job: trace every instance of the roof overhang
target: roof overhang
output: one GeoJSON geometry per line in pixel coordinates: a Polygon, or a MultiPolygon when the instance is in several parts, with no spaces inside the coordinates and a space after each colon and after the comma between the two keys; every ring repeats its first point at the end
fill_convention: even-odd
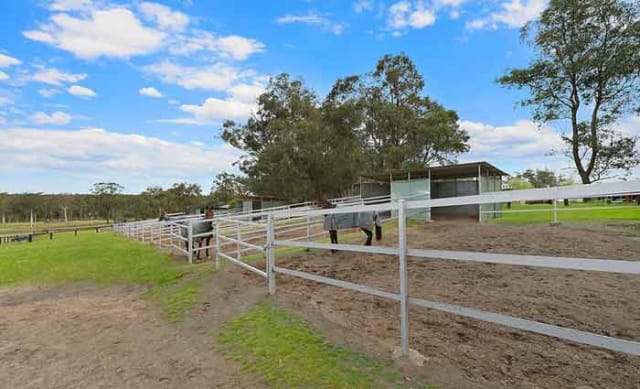
{"type": "Polygon", "coordinates": [[[399,181],[413,179],[418,179],[429,178],[433,179],[468,178],[476,177],[480,174],[484,176],[508,176],[508,174],[500,169],[487,162],[476,162],[452,165],[432,167],[423,169],[405,170],[401,170],[391,171],[387,173],[367,174],[362,174],[360,177],[382,182],[399,181]]]}

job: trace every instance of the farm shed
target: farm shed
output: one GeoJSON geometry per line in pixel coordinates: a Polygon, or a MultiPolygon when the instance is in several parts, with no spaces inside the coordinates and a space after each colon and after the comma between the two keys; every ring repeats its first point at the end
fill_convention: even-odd
{"type": "MultiPolygon", "coordinates": [[[[393,200],[403,199],[410,200],[422,200],[473,195],[488,192],[500,191],[502,187],[502,177],[509,174],[486,162],[469,163],[435,167],[423,169],[396,171],[383,174],[374,174],[362,175],[359,183],[355,185],[355,192],[360,193],[363,198],[388,195],[393,200]]],[[[489,213],[489,211],[500,211],[500,204],[486,204],[482,205],[469,205],[417,210],[410,211],[409,217],[422,220],[459,218],[466,218],[478,220],[484,220],[497,217],[499,212],[489,213]]]]}

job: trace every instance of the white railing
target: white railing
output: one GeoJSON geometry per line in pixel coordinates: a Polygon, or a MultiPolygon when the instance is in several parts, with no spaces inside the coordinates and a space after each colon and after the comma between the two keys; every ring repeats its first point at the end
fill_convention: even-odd
{"type": "MultiPolygon", "coordinates": [[[[412,201],[401,200],[397,202],[368,205],[357,205],[327,209],[291,209],[268,212],[264,239],[267,262],[265,271],[253,268],[240,260],[240,250],[236,258],[226,254],[219,256],[267,278],[267,288],[272,295],[276,290],[276,274],[292,276],[393,300],[400,304],[401,351],[406,354],[409,349],[408,305],[413,305],[442,311],[470,318],[571,341],[640,356],[640,342],[616,338],[529,320],[409,296],[407,258],[452,260],[467,262],[479,262],[583,271],[593,271],[640,275],[640,262],[604,259],[574,258],[512,254],[501,254],[409,248],[407,244],[407,210],[461,205],[573,198],[589,198],[640,192],[640,181],[609,183],[542,189],[536,189],[487,193],[479,195],[441,199],[412,201]],[[398,257],[399,275],[399,289],[397,293],[378,289],[368,286],[321,276],[276,265],[276,247],[295,247],[392,255],[398,257]],[[356,212],[385,211],[397,211],[398,247],[362,246],[347,244],[331,244],[295,239],[276,239],[277,223],[283,220],[309,220],[321,218],[325,215],[356,212]]],[[[238,234],[232,242],[242,246],[243,238],[238,234]]],[[[222,248],[216,240],[216,252],[221,252],[222,248]]],[[[251,249],[257,249],[261,244],[256,243],[251,249]]],[[[236,226],[240,226],[242,222],[236,220],[236,226]]]]}
{"type": "MultiPolygon", "coordinates": [[[[269,292],[276,293],[276,274],[292,276],[398,301],[400,305],[401,348],[403,353],[408,353],[408,308],[409,304],[450,313],[571,341],[640,356],[640,343],[479,310],[409,296],[407,257],[429,260],[435,259],[503,264],[583,271],[592,271],[640,275],[640,262],[604,259],[574,258],[512,254],[502,254],[409,248],[407,244],[407,214],[409,210],[464,205],[604,197],[625,194],[640,193],[640,181],[633,181],[502,192],[493,192],[470,196],[427,200],[389,202],[385,195],[375,199],[343,199],[339,206],[329,209],[316,209],[305,203],[300,206],[286,206],[244,215],[216,215],[210,235],[215,238],[215,243],[207,248],[215,248],[217,268],[224,259],[266,278],[269,292]],[[400,289],[397,293],[281,267],[276,264],[276,247],[294,247],[393,255],[398,257],[400,289]],[[398,247],[393,247],[322,243],[314,240],[327,233],[319,227],[325,215],[371,211],[383,212],[392,210],[398,224],[398,247]],[[266,253],[266,270],[259,269],[242,258],[247,252],[266,253]],[[243,219],[261,216],[258,221],[243,219]]],[[[147,221],[143,223],[118,225],[114,227],[117,231],[145,242],[151,242],[185,253],[191,260],[194,253],[192,223],[188,220],[165,222],[147,221]]]]}

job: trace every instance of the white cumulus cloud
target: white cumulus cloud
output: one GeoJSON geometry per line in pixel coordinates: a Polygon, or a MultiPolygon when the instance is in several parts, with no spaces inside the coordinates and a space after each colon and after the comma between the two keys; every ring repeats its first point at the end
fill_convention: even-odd
{"type": "Polygon", "coordinates": [[[87,74],[83,73],[78,74],[72,73],[68,73],[60,71],[54,68],[48,68],[40,67],[30,78],[31,80],[48,84],[58,86],[60,86],[64,83],[74,83],[83,80],[87,78],[87,74]]]}
{"type": "Polygon", "coordinates": [[[417,29],[421,29],[434,24],[436,20],[436,15],[434,10],[426,7],[422,1],[412,2],[405,0],[394,3],[388,9],[389,15],[387,21],[387,28],[392,31],[396,32],[395,36],[401,35],[403,31],[412,28],[417,29]]]}
{"type": "Polygon", "coordinates": [[[138,90],[139,94],[145,96],[159,98],[163,97],[163,94],[156,89],[157,88],[149,87],[145,87],[138,90]]]}
{"type": "Polygon", "coordinates": [[[86,180],[82,187],[89,188],[97,177],[114,179],[123,184],[130,190],[129,182],[137,182],[141,190],[152,183],[162,182],[165,186],[174,182],[201,176],[212,177],[222,169],[227,170],[240,154],[227,144],[210,147],[201,144],[171,142],[153,137],[136,134],[126,134],[96,129],[69,129],[65,131],[51,129],[11,128],[2,131],[6,141],[0,142],[0,153],[4,158],[0,159],[0,171],[28,174],[30,170],[47,171],[61,177],[67,175],[75,180],[86,180]]]}
{"type": "Polygon", "coordinates": [[[73,16],[67,13],[54,13],[50,18],[49,23],[42,24],[36,29],[22,32],[24,36],[32,40],[42,42],[72,53],[79,58],[91,60],[102,57],[128,58],[132,56],[151,53],[157,50],[161,47],[166,36],[164,32],[154,29],[145,27],[131,10],[121,7],[103,9],[91,8],[89,12],[73,16]]]}
{"type": "Polygon", "coordinates": [[[222,119],[240,119],[248,117],[254,108],[256,104],[247,103],[230,99],[207,98],[202,105],[183,105],[179,108],[185,112],[192,113],[196,122],[207,123],[218,121],[222,119]]]}
{"type": "Polygon", "coordinates": [[[169,46],[169,52],[175,55],[189,55],[200,52],[206,52],[225,59],[244,60],[256,53],[264,51],[265,45],[261,42],[257,40],[236,35],[230,35],[218,37],[209,32],[201,30],[193,30],[186,34],[181,34],[177,35],[169,46]]]}
{"type": "Polygon", "coordinates": [[[243,72],[231,66],[221,63],[199,66],[187,66],[178,64],[169,60],[163,60],[163,61],[145,66],[143,70],[152,75],[159,77],[164,83],[175,84],[189,90],[199,89],[223,91],[230,87],[237,81],[247,75],[243,72]]]}
{"type": "Polygon", "coordinates": [[[72,118],[69,114],[60,111],[56,111],[50,114],[47,114],[43,112],[37,112],[33,114],[31,118],[34,123],[39,124],[45,124],[62,125],[67,124],[71,122],[72,118]]]}
{"type": "Polygon", "coordinates": [[[96,95],[96,93],[92,90],[88,88],[81,86],[77,85],[73,85],[67,89],[68,93],[77,97],[83,98],[85,99],[93,97],[97,96],[96,95]]]}
{"type": "Polygon", "coordinates": [[[20,65],[22,62],[18,59],[2,53],[0,53],[0,68],[5,68],[7,67],[20,65]]]}
{"type": "Polygon", "coordinates": [[[145,17],[154,21],[160,29],[171,31],[183,31],[189,23],[189,18],[186,14],[177,11],[173,11],[168,7],[161,4],[149,2],[144,2],[139,5],[139,7],[142,13],[145,17]]]}
{"type": "Polygon", "coordinates": [[[471,30],[487,28],[492,29],[496,29],[503,26],[510,28],[520,28],[530,21],[536,19],[544,10],[548,4],[548,0],[509,0],[501,3],[498,9],[491,11],[484,17],[474,19],[466,23],[466,27],[471,30]]]}
{"type": "Polygon", "coordinates": [[[53,11],[69,11],[80,10],[88,8],[91,4],[91,0],[54,0],[49,5],[49,9],[53,11]]]}

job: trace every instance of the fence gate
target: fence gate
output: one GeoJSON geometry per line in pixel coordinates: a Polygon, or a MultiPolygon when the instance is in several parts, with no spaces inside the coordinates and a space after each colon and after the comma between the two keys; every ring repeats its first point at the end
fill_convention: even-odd
{"type": "Polygon", "coordinates": [[[217,218],[214,227],[216,262],[216,268],[220,267],[220,260],[223,259],[227,260],[234,264],[261,276],[267,279],[267,271],[258,268],[254,265],[249,263],[262,259],[262,255],[267,251],[267,224],[254,221],[241,220],[229,218],[217,218]]]}

